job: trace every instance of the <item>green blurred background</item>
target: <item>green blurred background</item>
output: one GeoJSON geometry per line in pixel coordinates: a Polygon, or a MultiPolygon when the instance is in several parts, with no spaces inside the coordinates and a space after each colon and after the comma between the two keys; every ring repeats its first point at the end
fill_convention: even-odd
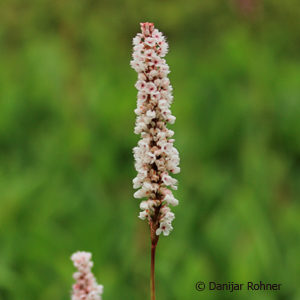
{"type": "Polygon", "coordinates": [[[77,250],[91,251],[95,262],[94,273],[104,286],[104,300],[134,300],[149,299],[149,235],[147,224],[138,219],[139,201],[133,198],[132,180],[136,174],[133,164],[132,150],[139,138],[133,134],[137,91],[134,87],[137,75],[129,66],[132,48],[131,40],[139,30],[139,22],[152,21],[168,38],[170,49],[167,59],[171,69],[170,79],[174,88],[174,101],[172,109],[178,120],[171,128],[175,131],[176,146],[180,152],[182,172],[178,175],[179,187],[176,195],[181,204],[175,208],[174,230],[169,237],[160,239],[157,255],[157,300],[198,299],[300,299],[300,216],[299,212],[300,180],[300,13],[298,1],[248,0],[235,1],[163,0],[156,1],[86,0],[61,1],[57,0],[8,0],[0,4],[0,239],[0,300],[69,300],[74,269],[70,260],[71,253],[77,250]],[[283,284],[281,292],[196,292],[194,285],[199,280],[225,282],[263,281],[283,284]]]}

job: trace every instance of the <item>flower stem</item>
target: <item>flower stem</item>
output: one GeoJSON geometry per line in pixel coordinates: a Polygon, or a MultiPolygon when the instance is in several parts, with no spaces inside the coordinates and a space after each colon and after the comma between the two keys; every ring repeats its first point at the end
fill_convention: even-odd
{"type": "Polygon", "coordinates": [[[159,237],[160,236],[156,235],[156,231],[159,225],[158,222],[158,218],[159,210],[160,209],[156,208],[156,211],[149,224],[150,226],[151,247],[151,263],[150,280],[151,300],[155,300],[156,299],[155,294],[155,259],[156,249],[159,238],[159,237]]]}
{"type": "Polygon", "coordinates": [[[151,296],[151,300],[155,300],[155,259],[156,249],[157,243],[151,245],[151,274],[150,278],[151,296]]]}

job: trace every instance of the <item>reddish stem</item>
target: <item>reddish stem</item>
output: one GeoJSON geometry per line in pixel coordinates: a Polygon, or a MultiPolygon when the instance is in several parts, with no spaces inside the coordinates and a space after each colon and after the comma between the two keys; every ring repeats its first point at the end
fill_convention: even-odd
{"type": "Polygon", "coordinates": [[[158,220],[159,208],[157,208],[155,213],[151,220],[150,221],[150,226],[151,246],[151,265],[150,280],[151,300],[155,300],[156,299],[155,294],[155,261],[156,247],[158,242],[159,236],[156,235],[156,230],[158,229],[159,225],[158,220]]]}
{"type": "Polygon", "coordinates": [[[155,298],[155,258],[156,248],[157,244],[152,244],[151,247],[151,275],[150,279],[151,291],[151,300],[155,300],[156,296],[155,298]]]}

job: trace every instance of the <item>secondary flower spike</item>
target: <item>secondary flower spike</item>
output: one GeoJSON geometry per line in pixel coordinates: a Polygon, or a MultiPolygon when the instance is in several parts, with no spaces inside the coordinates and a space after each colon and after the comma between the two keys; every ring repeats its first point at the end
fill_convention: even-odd
{"type": "Polygon", "coordinates": [[[173,124],[176,118],[171,114],[170,107],[173,100],[172,91],[172,87],[168,78],[169,68],[164,57],[168,51],[168,45],[162,33],[155,29],[153,23],[141,23],[141,32],[133,40],[134,49],[131,64],[132,68],[138,73],[138,80],[135,86],[138,90],[137,101],[137,107],[135,111],[137,118],[134,132],[142,137],[137,146],[133,149],[135,161],[135,167],[138,173],[136,178],[132,181],[135,189],[139,189],[134,195],[135,198],[147,198],[140,205],[141,210],[139,218],[143,220],[147,219],[150,225],[152,242],[156,243],[160,234],[168,235],[173,228],[171,223],[175,216],[171,211],[169,205],[176,206],[179,202],[174,197],[170,189],[177,190],[177,180],[170,176],[171,173],[175,174],[180,172],[179,163],[179,154],[177,150],[173,145],[174,139],[171,138],[175,132],[167,128],[167,123],[173,124]]]}
{"type": "Polygon", "coordinates": [[[91,253],[82,251],[78,251],[71,256],[71,260],[74,262],[74,266],[79,270],[73,274],[73,278],[77,281],[73,286],[72,296],[71,300],[102,300],[103,286],[97,284],[96,280],[91,270],[93,263],[91,260],[91,253]]]}

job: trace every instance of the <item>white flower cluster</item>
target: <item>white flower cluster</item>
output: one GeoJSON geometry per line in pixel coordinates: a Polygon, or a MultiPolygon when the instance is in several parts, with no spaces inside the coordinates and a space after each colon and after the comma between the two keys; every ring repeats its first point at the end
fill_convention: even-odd
{"type": "Polygon", "coordinates": [[[171,139],[174,132],[166,127],[166,123],[174,124],[176,118],[171,114],[170,107],[173,100],[172,91],[172,87],[167,76],[170,72],[168,66],[163,58],[168,52],[168,45],[162,33],[155,29],[153,23],[141,23],[142,33],[137,34],[133,41],[134,46],[133,59],[131,63],[132,68],[138,73],[138,80],[135,86],[138,91],[137,107],[135,111],[137,117],[135,129],[135,133],[141,135],[141,139],[138,143],[138,146],[134,148],[135,166],[138,173],[137,177],[132,181],[135,189],[141,188],[133,195],[137,198],[147,198],[147,201],[142,201],[140,207],[142,211],[139,216],[142,220],[147,219],[150,223],[153,219],[158,220],[156,235],[162,234],[167,235],[173,229],[171,223],[175,216],[170,210],[169,205],[177,206],[178,202],[173,195],[169,188],[176,189],[177,180],[171,177],[169,173],[175,174],[180,172],[179,163],[179,155],[177,149],[173,147],[174,139],[171,139]]]}
{"type": "Polygon", "coordinates": [[[78,251],[71,256],[72,262],[73,260],[74,266],[79,270],[73,274],[73,278],[77,281],[73,286],[72,296],[71,300],[100,300],[102,299],[101,295],[103,294],[103,286],[97,284],[96,280],[91,270],[93,263],[91,260],[91,253],[82,251],[78,251]]]}

